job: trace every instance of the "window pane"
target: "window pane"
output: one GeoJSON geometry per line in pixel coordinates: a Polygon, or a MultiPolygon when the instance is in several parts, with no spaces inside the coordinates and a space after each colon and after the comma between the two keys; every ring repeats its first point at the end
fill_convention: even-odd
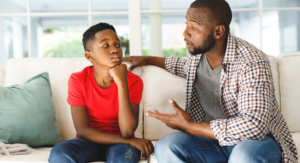
{"type": "Polygon", "coordinates": [[[265,11],[263,14],[263,29],[262,33],[263,39],[263,50],[268,54],[276,56],[277,55],[284,52],[291,52],[300,51],[300,16],[300,11],[265,11]]]}
{"type": "Polygon", "coordinates": [[[32,44],[32,57],[37,57],[41,58],[46,57],[56,57],[60,58],[73,57],[84,57],[84,51],[82,43],[82,35],[88,27],[88,16],[73,16],[71,17],[32,17],[31,20],[32,44]]]}
{"type": "Polygon", "coordinates": [[[113,25],[116,30],[117,34],[118,35],[121,42],[122,49],[123,53],[123,55],[129,55],[129,26],[128,15],[110,15],[108,16],[93,16],[92,23],[93,25],[98,23],[103,22],[113,25]]]}
{"type": "Polygon", "coordinates": [[[5,18],[0,18],[0,48],[2,52],[1,51],[0,58],[0,65],[5,65],[6,61],[11,58],[23,58],[28,57],[28,45],[27,24],[27,18],[25,17],[9,17],[5,18]]]}
{"type": "Polygon", "coordinates": [[[31,12],[88,12],[88,0],[30,0],[31,4],[31,12]]]}
{"type": "Polygon", "coordinates": [[[162,16],[159,14],[142,14],[142,35],[143,55],[153,55],[166,57],[174,55],[181,57],[185,57],[188,49],[186,48],[183,35],[182,34],[186,26],[185,21],[186,21],[185,17],[185,13],[175,13],[171,14],[162,14],[162,16]],[[159,22],[158,24],[156,18],[161,19],[161,27],[159,22]]]}
{"type": "MultiPolygon", "coordinates": [[[[142,37],[143,51],[143,55],[156,55],[166,57],[174,55],[182,57],[186,55],[187,49],[185,45],[184,39],[182,34],[186,27],[185,22],[185,13],[179,14],[171,13],[173,14],[162,14],[161,21],[161,26],[159,22],[160,14],[142,14],[142,37]]],[[[257,47],[260,48],[260,31],[259,12],[233,12],[233,19],[230,27],[231,29],[231,34],[232,34],[245,40],[257,47]]]]}
{"type": "Polygon", "coordinates": [[[230,27],[231,34],[238,37],[243,39],[252,44],[258,48],[261,49],[260,35],[260,23],[259,12],[233,12],[233,16],[232,21],[230,27]]]}
{"type": "Polygon", "coordinates": [[[194,0],[141,0],[141,9],[144,10],[150,10],[148,9],[155,10],[161,10],[159,9],[166,10],[187,10],[192,2],[194,2],[194,0]]]}
{"type": "Polygon", "coordinates": [[[237,8],[259,8],[259,0],[245,0],[247,1],[243,0],[227,0],[227,1],[232,9],[237,8]]]}
{"type": "Polygon", "coordinates": [[[27,0],[0,0],[0,13],[26,13],[27,11],[27,0]]]}
{"type": "Polygon", "coordinates": [[[300,7],[300,1],[298,0],[263,0],[263,7],[270,8],[274,8],[279,7],[277,8],[284,7],[300,7]]]}
{"type": "Polygon", "coordinates": [[[92,2],[92,11],[95,12],[112,11],[128,11],[128,0],[113,0],[105,1],[95,0],[90,1],[92,2]]]}
{"type": "MultiPolygon", "coordinates": [[[[194,0],[152,0],[141,0],[141,6],[142,10],[150,10],[148,9],[155,10],[161,10],[159,9],[166,10],[187,10],[194,1],[194,0]]],[[[245,1],[239,0],[227,0],[227,1],[231,7],[232,8],[258,8],[259,6],[259,0],[249,0],[245,1]]]]}

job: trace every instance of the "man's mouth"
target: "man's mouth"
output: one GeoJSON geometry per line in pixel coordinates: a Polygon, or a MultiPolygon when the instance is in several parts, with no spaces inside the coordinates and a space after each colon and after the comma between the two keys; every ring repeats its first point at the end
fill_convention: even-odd
{"type": "Polygon", "coordinates": [[[192,43],[185,38],[184,39],[185,43],[186,41],[186,47],[189,48],[190,48],[194,45],[192,43]]]}

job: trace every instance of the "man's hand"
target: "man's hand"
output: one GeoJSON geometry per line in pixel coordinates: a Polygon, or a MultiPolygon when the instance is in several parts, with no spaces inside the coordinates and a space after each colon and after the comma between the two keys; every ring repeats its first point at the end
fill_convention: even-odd
{"type": "Polygon", "coordinates": [[[117,85],[127,82],[127,66],[124,64],[121,64],[117,65],[113,67],[109,70],[110,75],[114,78],[114,82],[115,81],[117,85]]]}
{"type": "Polygon", "coordinates": [[[147,111],[146,115],[149,116],[156,118],[160,120],[166,124],[168,126],[173,129],[176,129],[182,131],[187,131],[187,130],[189,126],[193,121],[192,117],[186,112],[178,106],[176,102],[172,99],[169,99],[169,103],[171,106],[176,112],[177,113],[171,114],[167,114],[159,113],[156,109],[154,112],[148,111],[147,111]]]}
{"type": "Polygon", "coordinates": [[[131,72],[134,68],[143,66],[147,65],[148,61],[148,57],[146,56],[131,56],[129,57],[125,57],[124,56],[123,61],[131,62],[132,64],[129,68],[129,69],[131,72]]]}
{"type": "Polygon", "coordinates": [[[129,138],[131,139],[126,139],[127,142],[128,140],[128,144],[136,148],[142,152],[142,157],[148,158],[148,156],[154,152],[154,147],[151,141],[149,140],[137,138],[129,138]]]}

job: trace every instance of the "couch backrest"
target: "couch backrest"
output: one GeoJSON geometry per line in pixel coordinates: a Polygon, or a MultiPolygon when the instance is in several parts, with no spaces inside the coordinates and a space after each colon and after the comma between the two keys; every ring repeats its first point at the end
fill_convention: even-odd
{"type": "MultiPolygon", "coordinates": [[[[68,88],[67,84],[71,73],[81,71],[85,67],[92,64],[84,58],[66,59],[50,59],[12,59],[8,61],[6,67],[6,71],[5,86],[10,86],[16,84],[21,84],[32,77],[40,73],[45,72],[49,72],[50,83],[52,92],[52,96],[56,113],[57,123],[58,123],[62,138],[64,140],[75,137],[76,132],[73,123],[70,110],[70,106],[66,103],[68,88]]],[[[136,133],[137,137],[141,137],[142,133],[141,124],[136,133]]],[[[133,72],[141,76],[141,69],[139,68],[133,72]]],[[[142,118],[142,110],[141,112],[141,120],[142,118]]]]}
{"type": "MultiPolygon", "coordinates": [[[[165,70],[157,67],[151,66],[145,66],[143,69],[143,73],[142,78],[144,82],[143,102],[144,108],[144,112],[157,110],[162,113],[167,113],[171,114],[175,112],[168,103],[168,99],[173,98],[183,109],[185,106],[185,89],[186,83],[185,79],[175,75],[169,73],[165,70]]],[[[151,117],[144,116],[144,138],[152,140],[157,140],[165,135],[177,131],[172,129],[171,129],[162,122],[151,117]]],[[[273,77],[275,89],[275,93],[279,103],[280,102],[279,83],[276,58],[272,56],[268,56],[270,61],[271,69],[273,77]]]]}
{"type": "Polygon", "coordinates": [[[282,112],[291,132],[300,132],[300,77],[300,52],[296,52],[298,53],[287,53],[279,55],[277,58],[278,63],[279,67],[280,81],[281,103],[281,108],[282,112]]]}
{"type": "MultiPolygon", "coordinates": [[[[67,82],[71,73],[80,71],[85,67],[91,64],[84,58],[77,58],[73,59],[12,59],[7,62],[6,71],[5,86],[8,86],[16,84],[21,84],[30,78],[40,73],[45,72],[49,73],[51,87],[53,95],[53,99],[56,112],[57,121],[60,129],[63,140],[69,139],[74,137],[76,132],[74,128],[69,106],[66,101],[67,95],[67,82]]],[[[143,137],[152,140],[157,140],[167,134],[175,131],[166,126],[165,124],[153,118],[145,116],[145,112],[156,110],[163,113],[174,113],[174,110],[169,106],[168,99],[172,98],[184,109],[185,97],[185,79],[169,73],[165,70],[154,66],[144,66],[146,67],[133,69],[133,72],[141,77],[144,83],[144,89],[140,107],[140,118],[139,125],[135,133],[136,137],[143,137]]],[[[279,95],[278,76],[276,60],[273,56],[269,56],[271,66],[273,75],[276,92],[276,95],[280,100],[279,95]]],[[[0,83],[1,81],[1,70],[0,66],[0,83]]]]}
{"type": "Polygon", "coordinates": [[[0,86],[4,86],[4,80],[5,74],[4,67],[2,66],[0,66],[0,86]]]}

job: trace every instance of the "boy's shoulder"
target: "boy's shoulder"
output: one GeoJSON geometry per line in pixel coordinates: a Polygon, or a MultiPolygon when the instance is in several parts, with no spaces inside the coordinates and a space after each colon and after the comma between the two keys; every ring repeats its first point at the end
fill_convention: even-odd
{"type": "Polygon", "coordinates": [[[142,79],[137,75],[128,70],[127,71],[127,76],[128,84],[138,82],[142,82],[142,79]]]}
{"type": "Polygon", "coordinates": [[[78,72],[72,73],[70,77],[70,79],[76,79],[81,81],[85,81],[90,75],[89,75],[93,70],[93,66],[88,66],[86,67],[82,70],[78,72]]]}

